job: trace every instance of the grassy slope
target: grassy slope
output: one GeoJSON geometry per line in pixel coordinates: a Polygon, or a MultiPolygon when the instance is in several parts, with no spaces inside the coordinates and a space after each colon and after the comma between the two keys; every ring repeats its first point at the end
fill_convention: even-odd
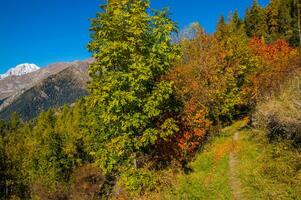
{"type": "Polygon", "coordinates": [[[240,163],[238,169],[240,173],[240,178],[244,188],[243,194],[246,199],[272,199],[270,200],[279,199],[301,199],[301,153],[293,149],[284,143],[272,144],[267,144],[267,142],[263,142],[264,139],[260,138],[261,132],[257,132],[253,130],[244,130],[241,135],[240,142],[241,147],[238,156],[240,163]]]}
{"type": "Polygon", "coordinates": [[[189,175],[184,174],[180,174],[175,177],[174,186],[160,194],[160,199],[193,199],[234,199],[232,193],[229,181],[230,172],[229,169],[229,153],[234,151],[238,161],[237,169],[238,178],[241,183],[240,188],[243,199],[301,199],[301,156],[300,152],[290,150],[285,144],[268,144],[262,139],[257,136],[261,135],[254,130],[243,129],[239,130],[247,123],[243,120],[237,122],[231,126],[224,129],[218,137],[212,138],[211,142],[206,146],[204,151],[199,154],[191,164],[192,171],[189,175]],[[233,142],[233,134],[240,130],[240,137],[237,143],[233,142]]]}

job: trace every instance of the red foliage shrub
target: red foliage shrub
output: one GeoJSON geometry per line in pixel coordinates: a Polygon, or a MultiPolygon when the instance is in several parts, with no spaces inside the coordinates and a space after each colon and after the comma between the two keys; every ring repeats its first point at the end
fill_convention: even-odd
{"type": "Polygon", "coordinates": [[[211,124],[211,123],[207,118],[207,112],[203,110],[200,110],[194,117],[194,121],[193,119],[194,126],[191,126],[191,130],[187,130],[182,133],[184,134],[179,135],[177,139],[179,148],[180,148],[182,152],[191,154],[193,154],[199,147],[204,141],[205,136],[211,124]]]}
{"type": "Polygon", "coordinates": [[[257,70],[248,77],[250,83],[249,87],[245,88],[246,92],[252,94],[251,100],[256,102],[264,96],[269,96],[275,91],[279,90],[280,88],[286,81],[290,77],[299,70],[299,66],[297,61],[298,57],[298,53],[294,48],[290,47],[288,43],[284,40],[280,39],[270,44],[265,43],[262,39],[257,38],[253,37],[249,43],[249,47],[254,55],[254,59],[258,59],[261,65],[257,67],[257,70]]]}

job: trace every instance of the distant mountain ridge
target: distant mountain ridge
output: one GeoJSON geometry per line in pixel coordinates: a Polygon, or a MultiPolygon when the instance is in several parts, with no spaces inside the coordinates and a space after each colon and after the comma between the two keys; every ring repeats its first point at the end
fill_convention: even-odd
{"type": "Polygon", "coordinates": [[[79,98],[88,94],[86,89],[86,85],[89,79],[88,70],[89,64],[94,61],[91,58],[83,61],[55,63],[48,66],[26,74],[18,76],[10,76],[0,80],[0,118],[4,119],[8,119],[13,112],[15,112],[20,115],[23,119],[28,120],[37,116],[41,111],[61,106],[65,104],[72,104],[79,98]]]}
{"type": "Polygon", "coordinates": [[[34,64],[24,63],[25,64],[20,64],[15,67],[10,69],[4,74],[0,74],[0,80],[11,76],[20,76],[36,71],[40,69],[40,67],[38,67],[38,66],[34,64]]]}

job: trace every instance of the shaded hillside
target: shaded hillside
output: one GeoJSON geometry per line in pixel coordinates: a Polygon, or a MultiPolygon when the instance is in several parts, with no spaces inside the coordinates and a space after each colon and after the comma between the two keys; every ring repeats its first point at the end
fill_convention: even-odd
{"type": "Polygon", "coordinates": [[[0,113],[0,118],[8,119],[13,112],[18,113],[23,119],[27,120],[37,116],[41,111],[61,106],[65,104],[70,104],[74,102],[79,98],[83,96],[87,95],[86,86],[88,79],[87,70],[89,63],[87,62],[78,62],[56,74],[50,76],[41,82],[19,95],[14,98],[11,103],[2,109],[0,113]]]}
{"type": "Polygon", "coordinates": [[[42,80],[54,74],[56,74],[74,64],[75,63],[66,63],[60,62],[62,63],[58,63],[52,64],[46,67],[36,71],[20,76],[10,76],[0,80],[0,101],[4,101],[4,99],[12,97],[15,94],[23,90],[26,90],[30,88],[41,81],[42,80]]]}
{"type": "Polygon", "coordinates": [[[1,100],[3,99],[0,99],[0,106],[4,101],[6,99],[1,100]]]}

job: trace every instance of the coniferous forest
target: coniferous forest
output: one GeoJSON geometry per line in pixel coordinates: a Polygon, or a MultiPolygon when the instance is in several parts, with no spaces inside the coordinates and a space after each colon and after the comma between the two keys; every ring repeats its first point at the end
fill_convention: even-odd
{"type": "Polygon", "coordinates": [[[198,23],[192,22],[188,28],[179,30],[166,9],[151,11],[150,0],[107,0],[90,24],[91,38],[87,48],[95,60],[89,67],[90,80],[88,84],[89,95],[78,100],[75,104],[41,112],[37,118],[28,121],[20,119],[16,112],[7,120],[0,120],[0,199],[212,199],[301,199],[301,92],[300,88],[301,56],[301,0],[273,0],[264,8],[255,0],[245,13],[235,11],[227,16],[222,16],[217,23],[215,33],[209,35],[198,23]],[[240,132],[240,139],[232,139],[232,134],[240,132]],[[236,170],[232,175],[233,165],[236,170]]]}

